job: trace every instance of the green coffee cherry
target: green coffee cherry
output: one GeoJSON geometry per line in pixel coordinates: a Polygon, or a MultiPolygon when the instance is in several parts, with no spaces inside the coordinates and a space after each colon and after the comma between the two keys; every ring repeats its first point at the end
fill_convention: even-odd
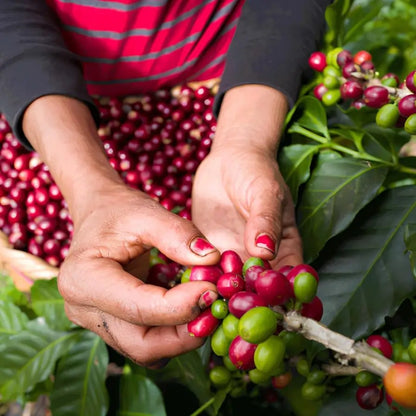
{"type": "Polygon", "coordinates": [[[394,127],[399,119],[400,113],[397,104],[386,104],[377,111],[376,118],[376,124],[381,127],[387,128],[394,127]]]}
{"type": "Polygon", "coordinates": [[[332,90],[328,90],[322,97],[322,103],[327,106],[335,105],[341,98],[341,93],[339,89],[330,89],[332,90]]]}
{"type": "Polygon", "coordinates": [[[229,370],[223,366],[217,366],[213,368],[210,370],[209,375],[210,380],[214,386],[218,388],[222,388],[227,386],[231,380],[231,374],[229,370]]]}
{"type": "Polygon", "coordinates": [[[404,126],[405,131],[410,134],[415,136],[416,132],[416,114],[411,114],[406,120],[404,126]]]}
{"type": "Polygon", "coordinates": [[[221,299],[217,299],[211,306],[211,311],[213,316],[218,319],[224,319],[228,314],[228,308],[227,303],[225,300],[221,299]]]}
{"type": "Polygon", "coordinates": [[[377,382],[378,381],[378,377],[374,374],[368,371],[362,370],[364,371],[361,371],[356,375],[355,380],[358,386],[362,387],[366,387],[377,382]]]}

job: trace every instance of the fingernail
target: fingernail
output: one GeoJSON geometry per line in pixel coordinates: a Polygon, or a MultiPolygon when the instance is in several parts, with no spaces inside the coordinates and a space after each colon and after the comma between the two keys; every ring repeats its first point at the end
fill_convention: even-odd
{"type": "Polygon", "coordinates": [[[207,308],[212,305],[213,302],[218,298],[218,294],[216,292],[209,290],[202,294],[198,302],[198,304],[201,310],[203,310],[207,308]]]}
{"type": "Polygon", "coordinates": [[[190,245],[190,249],[196,254],[203,257],[217,250],[216,249],[216,248],[203,238],[197,237],[192,241],[190,245]]]}
{"type": "Polygon", "coordinates": [[[275,242],[269,235],[265,234],[260,234],[257,238],[255,242],[256,246],[260,248],[264,248],[268,250],[272,253],[274,254],[276,249],[276,244],[275,242]]]}

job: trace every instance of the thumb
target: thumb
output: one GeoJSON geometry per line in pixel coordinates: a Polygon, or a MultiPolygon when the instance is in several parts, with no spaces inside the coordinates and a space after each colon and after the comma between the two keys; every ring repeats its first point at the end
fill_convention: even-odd
{"type": "Polygon", "coordinates": [[[250,255],[271,260],[275,257],[277,252],[279,243],[281,239],[282,233],[283,199],[277,192],[260,192],[260,194],[255,196],[252,201],[246,226],[245,233],[245,245],[250,255]]]}

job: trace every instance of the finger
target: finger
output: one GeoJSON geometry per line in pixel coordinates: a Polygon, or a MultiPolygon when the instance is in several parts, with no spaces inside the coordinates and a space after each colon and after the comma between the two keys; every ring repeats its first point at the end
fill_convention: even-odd
{"type": "Polygon", "coordinates": [[[267,192],[261,192],[253,197],[250,205],[245,232],[245,245],[251,256],[261,257],[267,259],[273,259],[276,255],[282,235],[282,215],[284,200],[284,196],[277,184],[272,189],[268,189],[267,192]]]}
{"type": "Polygon", "coordinates": [[[134,324],[153,326],[154,325],[178,325],[189,321],[195,317],[215,300],[217,296],[215,285],[208,282],[189,282],[185,284],[181,284],[169,290],[157,286],[146,284],[130,275],[116,262],[109,259],[88,259],[75,262],[67,261],[62,265],[58,276],[59,291],[67,302],[77,305],[95,307],[109,314],[134,324]]]}
{"type": "Polygon", "coordinates": [[[204,339],[190,336],[186,325],[153,327],[138,326],[92,308],[79,307],[66,303],[65,308],[67,314],[73,322],[96,333],[110,346],[139,365],[149,367],[157,367],[167,359],[198,348],[204,341],[204,339]]]}

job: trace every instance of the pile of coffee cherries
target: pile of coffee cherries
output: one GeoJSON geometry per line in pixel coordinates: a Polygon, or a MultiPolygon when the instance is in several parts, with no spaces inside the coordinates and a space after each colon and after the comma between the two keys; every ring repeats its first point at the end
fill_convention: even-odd
{"type": "MultiPolygon", "coordinates": [[[[194,174],[199,164],[209,153],[216,126],[216,121],[212,111],[214,96],[212,89],[205,86],[184,85],[171,90],[162,90],[136,97],[95,99],[101,119],[98,131],[110,163],[129,186],[144,191],[166,208],[187,219],[191,218],[191,193],[194,174]]],[[[67,255],[73,232],[73,224],[65,201],[48,168],[40,159],[37,153],[22,146],[13,133],[4,115],[0,114],[0,230],[4,232],[15,249],[26,251],[47,261],[50,265],[59,266],[67,255]]]]}
{"type": "Polygon", "coordinates": [[[411,71],[402,82],[395,73],[387,73],[381,76],[377,73],[370,53],[364,49],[353,54],[346,49],[336,48],[325,54],[321,52],[313,52],[309,59],[309,66],[319,73],[317,83],[312,92],[325,106],[330,106],[342,101],[359,110],[364,107],[376,109],[375,121],[379,126],[388,128],[393,127],[404,127],[405,131],[412,135],[416,134],[416,70],[411,71]]]}

